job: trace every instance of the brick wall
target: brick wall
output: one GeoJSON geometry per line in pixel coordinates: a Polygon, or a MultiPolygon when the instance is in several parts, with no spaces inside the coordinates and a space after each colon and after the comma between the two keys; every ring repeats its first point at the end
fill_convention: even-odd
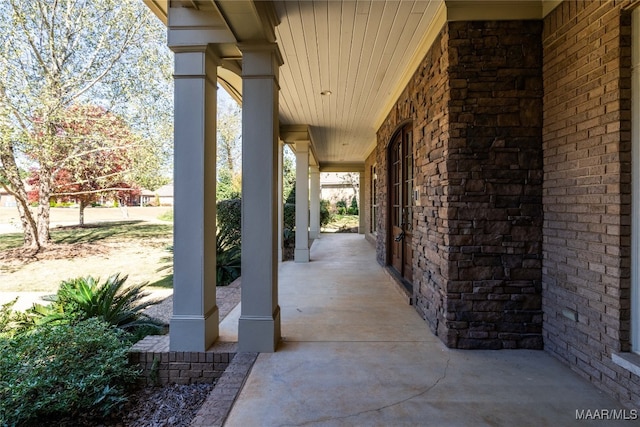
{"type": "Polygon", "coordinates": [[[188,384],[199,383],[214,383],[224,372],[236,355],[236,343],[215,343],[215,351],[199,352],[169,351],[169,335],[161,336],[148,336],[134,345],[129,352],[129,363],[140,368],[142,372],[140,381],[142,385],[188,384]]]}
{"type": "Polygon", "coordinates": [[[576,371],[623,402],[640,405],[640,378],[611,362],[611,354],[630,350],[630,304],[630,162],[630,13],[623,10],[630,2],[565,1],[545,18],[543,36],[545,88],[543,142],[544,161],[543,296],[545,349],[567,363],[576,371]]]}

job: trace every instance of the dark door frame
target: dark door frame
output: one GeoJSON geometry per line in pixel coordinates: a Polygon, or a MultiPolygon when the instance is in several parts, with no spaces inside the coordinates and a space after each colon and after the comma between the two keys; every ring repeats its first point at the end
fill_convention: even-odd
{"type": "MultiPolygon", "coordinates": [[[[398,142],[402,145],[404,140],[408,135],[412,137],[413,131],[412,121],[406,121],[399,125],[389,141],[387,148],[387,208],[386,263],[389,269],[394,274],[411,295],[413,294],[412,271],[407,272],[405,262],[406,255],[405,251],[410,250],[411,242],[405,240],[407,234],[411,239],[412,233],[412,216],[413,198],[412,192],[404,188],[407,184],[407,167],[411,168],[411,179],[413,179],[413,161],[409,166],[405,164],[407,154],[403,147],[400,151],[400,159],[396,159],[397,155],[393,152],[397,149],[398,142]],[[399,270],[394,264],[394,243],[397,247],[400,242],[401,257],[399,270]],[[394,177],[394,173],[398,173],[394,168],[394,160],[399,161],[399,177],[394,177]],[[402,215],[400,228],[394,222],[394,217],[402,215]],[[394,201],[395,191],[400,191],[400,196],[399,204],[394,201]],[[400,232],[404,235],[399,243],[395,241],[398,236],[400,232]],[[396,180],[400,181],[397,190],[393,187],[396,180]],[[406,205],[410,205],[408,212],[404,211],[406,205]],[[394,216],[394,209],[400,209],[394,216]]],[[[411,141],[411,152],[413,149],[413,141],[411,141]]],[[[413,152],[409,155],[413,159],[413,152]]]]}

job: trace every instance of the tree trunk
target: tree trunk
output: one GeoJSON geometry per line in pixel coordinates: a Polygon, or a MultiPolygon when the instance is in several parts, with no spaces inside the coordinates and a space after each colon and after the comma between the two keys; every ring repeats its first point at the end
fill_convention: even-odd
{"type": "Polygon", "coordinates": [[[39,245],[42,247],[47,246],[50,242],[50,234],[49,230],[50,222],[50,203],[52,174],[49,170],[45,170],[45,168],[41,168],[40,172],[39,191],[39,204],[37,212],[37,232],[39,245]]]}
{"type": "Polygon", "coordinates": [[[9,146],[7,151],[0,152],[0,161],[4,169],[5,175],[11,187],[1,184],[8,192],[14,196],[16,200],[24,236],[23,243],[25,247],[32,248],[36,250],[40,250],[40,245],[37,233],[37,226],[32,213],[28,206],[28,199],[24,184],[21,180],[19,170],[15,161],[15,157],[12,146],[9,146]]]}
{"type": "Polygon", "coordinates": [[[129,217],[127,206],[125,200],[126,199],[117,199],[123,218],[128,219],[129,217]]]}
{"type": "Polygon", "coordinates": [[[84,217],[84,211],[86,206],[86,202],[85,201],[83,198],[80,198],[79,211],[79,224],[82,228],[85,224],[84,217]]]}
{"type": "Polygon", "coordinates": [[[234,165],[233,160],[234,162],[233,155],[233,148],[230,143],[227,142],[224,146],[224,150],[226,151],[226,158],[228,170],[230,171],[232,176],[234,175],[234,165]]]}
{"type": "Polygon", "coordinates": [[[11,191],[5,187],[9,192],[13,194],[16,201],[23,232],[23,246],[34,249],[36,251],[40,249],[40,245],[38,241],[36,230],[37,230],[36,224],[33,215],[28,206],[26,195],[22,197],[16,192],[11,191]]]}
{"type": "Polygon", "coordinates": [[[37,227],[32,214],[27,204],[22,200],[19,200],[16,196],[17,206],[23,231],[23,243],[24,247],[28,247],[36,250],[40,250],[40,245],[38,239],[36,231],[37,227]]]}

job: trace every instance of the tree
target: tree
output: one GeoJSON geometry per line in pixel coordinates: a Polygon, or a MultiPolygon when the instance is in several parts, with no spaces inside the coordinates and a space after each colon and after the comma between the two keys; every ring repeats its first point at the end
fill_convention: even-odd
{"type": "MultiPolygon", "coordinates": [[[[153,173],[144,171],[146,165],[158,158],[150,151],[147,143],[132,132],[122,119],[100,107],[90,106],[72,106],[66,114],[67,120],[61,123],[56,131],[58,137],[72,142],[68,147],[70,151],[63,154],[66,159],[66,167],[57,169],[54,177],[51,196],[59,198],[73,199],[79,202],[79,223],[84,226],[84,210],[87,205],[95,201],[99,196],[107,194],[117,195],[120,200],[127,201],[131,195],[139,193],[137,175],[142,174],[148,176],[153,173]],[[144,172],[138,171],[141,166],[144,172]]],[[[39,188],[40,175],[38,170],[34,170],[29,181],[30,186],[39,188]]],[[[38,197],[37,190],[28,193],[30,201],[36,201],[38,197]]]]}
{"type": "MultiPolygon", "coordinates": [[[[219,99],[217,123],[217,190],[216,199],[221,200],[240,197],[241,191],[241,110],[238,104],[228,96],[221,96],[219,99]]],[[[224,93],[220,89],[218,93],[224,93]]]]}
{"type": "Polygon", "coordinates": [[[68,117],[74,106],[97,102],[105,109],[128,118],[135,132],[145,136],[166,154],[171,117],[166,114],[172,108],[157,108],[171,106],[170,56],[164,45],[164,29],[142,2],[113,0],[92,1],[88,0],[65,1],[45,0],[9,0],[0,3],[0,31],[4,36],[0,50],[0,181],[16,198],[24,233],[24,245],[37,249],[49,243],[49,204],[57,174],[66,169],[72,171],[74,162],[93,149],[82,146],[82,140],[75,140],[59,130],[74,118],[68,117]],[[19,172],[21,163],[38,169],[38,205],[36,215],[29,211],[27,193],[19,172]]]}
{"type": "Polygon", "coordinates": [[[340,173],[339,175],[340,179],[344,184],[348,184],[353,189],[354,197],[359,200],[359,182],[360,174],[356,172],[347,172],[345,173],[340,173]]]}
{"type": "Polygon", "coordinates": [[[238,104],[234,100],[227,97],[220,97],[219,108],[217,120],[217,143],[218,169],[230,171],[233,174],[239,171],[241,158],[241,110],[238,104]]]}
{"type": "Polygon", "coordinates": [[[241,197],[241,174],[225,170],[218,170],[217,186],[216,191],[216,199],[220,201],[221,200],[236,199],[241,197]]]}
{"type": "Polygon", "coordinates": [[[295,161],[295,156],[291,149],[288,145],[285,145],[283,152],[283,202],[287,203],[290,196],[292,192],[294,193],[293,197],[295,197],[296,168],[295,161]]]}
{"type": "Polygon", "coordinates": [[[347,211],[348,214],[351,215],[358,215],[359,211],[357,200],[355,196],[353,196],[349,207],[347,211]]]}

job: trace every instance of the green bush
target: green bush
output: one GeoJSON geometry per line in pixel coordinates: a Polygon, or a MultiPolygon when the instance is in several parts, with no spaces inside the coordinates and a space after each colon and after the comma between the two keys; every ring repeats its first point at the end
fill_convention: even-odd
{"type": "Polygon", "coordinates": [[[216,200],[237,199],[241,197],[241,181],[238,174],[227,170],[220,170],[218,173],[218,178],[216,188],[216,200]]]}
{"type": "Polygon", "coordinates": [[[352,215],[357,215],[359,214],[359,210],[357,201],[355,196],[353,196],[351,200],[351,202],[350,206],[347,210],[347,214],[352,215]]]}
{"type": "Polygon", "coordinates": [[[235,280],[241,273],[241,247],[231,229],[224,229],[222,228],[218,230],[216,244],[216,274],[217,286],[226,286],[235,280]]]}
{"type": "Polygon", "coordinates": [[[174,213],[173,210],[169,210],[165,212],[164,212],[156,218],[162,221],[173,222],[174,217],[174,213]]]}
{"type": "Polygon", "coordinates": [[[347,210],[347,206],[345,198],[336,202],[336,207],[337,213],[338,215],[342,215],[346,214],[347,210]]]}
{"type": "Polygon", "coordinates": [[[284,218],[283,223],[284,229],[295,230],[295,205],[296,201],[295,194],[296,190],[294,182],[284,204],[283,213],[284,218]]]}
{"type": "MultiPolygon", "coordinates": [[[[240,237],[231,229],[227,227],[218,229],[216,237],[216,286],[226,286],[235,280],[241,273],[241,254],[240,237]]],[[[171,274],[173,273],[173,246],[169,246],[166,250],[172,254],[162,258],[162,261],[168,263],[160,267],[157,271],[165,271],[171,274]]]]}
{"type": "Polygon", "coordinates": [[[217,204],[217,225],[218,229],[223,230],[225,234],[229,234],[224,239],[229,239],[235,244],[240,245],[241,240],[242,208],[242,202],[241,198],[234,198],[236,199],[220,200],[217,204]]]}
{"type": "Polygon", "coordinates": [[[325,226],[330,223],[333,219],[333,214],[329,211],[330,206],[330,202],[327,200],[321,200],[320,203],[320,222],[321,226],[325,226]]]}
{"type": "Polygon", "coordinates": [[[64,417],[78,418],[82,416],[92,418],[106,415],[119,408],[126,399],[125,394],[126,388],[136,380],[138,372],[128,365],[128,341],[124,339],[126,334],[96,318],[82,321],[75,324],[43,325],[36,327],[32,332],[17,335],[11,339],[0,339],[0,425],[14,426],[29,423],[40,425],[56,425],[55,420],[64,417]]]}
{"type": "Polygon", "coordinates": [[[295,230],[295,203],[285,203],[283,213],[283,224],[285,229],[295,230]]]}
{"type": "Polygon", "coordinates": [[[28,318],[24,313],[13,310],[13,307],[19,298],[15,298],[15,299],[0,306],[0,339],[5,338],[9,338],[25,329],[28,324],[28,318]]]}
{"type": "Polygon", "coordinates": [[[136,285],[128,287],[124,286],[128,276],[121,277],[117,274],[110,277],[101,285],[94,277],[76,278],[62,282],[55,296],[51,297],[51,304],[45,306],[36,304],[29,312],[34,318],[36,324],[57,323],[67,323],[94,318],[98,318],[107,323],[130,332],[134,332],[138,329],[143,328],[147,331],[155,327],[159,333],[160,323],[143,314],[143,310],[158,302],[153,300],[144,299],[149,295],[143,291],[145,284],[136,285]]]}

